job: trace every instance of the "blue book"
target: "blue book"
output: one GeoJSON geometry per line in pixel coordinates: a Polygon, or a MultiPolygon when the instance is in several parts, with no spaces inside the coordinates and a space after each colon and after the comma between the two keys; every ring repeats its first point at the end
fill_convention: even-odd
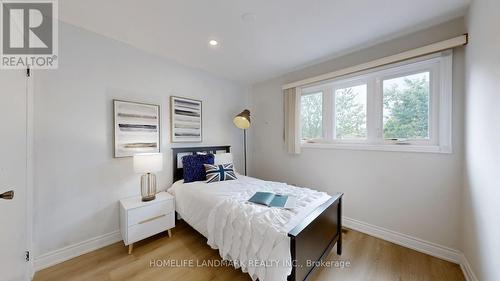
{"type": "Polygon", "coordinates": [[[268,192],[257,192],[247,201],[254,203],[263,205],[271,207],[290,208],[293,208],[295,205],[295,200],[288,200],[293,198],[290,198],[286,195],[281,195],[268,192]]]}

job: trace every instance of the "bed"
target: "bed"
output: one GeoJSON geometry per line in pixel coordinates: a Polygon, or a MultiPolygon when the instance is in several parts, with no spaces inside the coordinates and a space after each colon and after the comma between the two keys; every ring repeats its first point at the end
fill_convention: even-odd
{"type": "Polygon", "coordinates": [[[174,184],[167,190],[176,197],[176,210],[178,217],[184,220],[197,231],[207,238],[207,242],[212,248],[217,249],[224,260],[247,261],[267,259],[271,263],[263,265],[244,263],[236,265],[254,279],[302,281],[308,279],[318,263],[328,255],[335,244],[338,255],[342,254],[342,220],[342,193],[328,194],[309,189],[290,186],[283,183],[271,182],[239,175],[237,180],[208,184],[203,182],[183,183],[182,156],[199,153],[230,153],[230,146],[211,146],[209,147],[195,147],[173,148],[173,172],[174,184]],[[298,202],[303,202],[292,210],[256,206],[246,200],[256,191],[269,191],[277,193],[286,193],[299,198],[298,202]],[[270,261],[279,261],[275,265],[270,261]]]}

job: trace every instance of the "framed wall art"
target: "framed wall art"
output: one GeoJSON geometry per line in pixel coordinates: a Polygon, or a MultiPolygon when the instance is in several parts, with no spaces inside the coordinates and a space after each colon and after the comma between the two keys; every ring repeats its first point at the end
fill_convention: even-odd
{"type": "Polygon", "coordinates": [[[171,96],[170,100],[171,110],[171,140],[173,143],[192,142],[202,142],[202,101],[181,97],[171,96]]]}
{"type": "Polygon", "coordinates": [[[160,106],[158,105],[118,100],[113,100],[114,116],[114,156],[115,158],[132,156],[137,153],[156,153],[160,152],[160,106]]]}

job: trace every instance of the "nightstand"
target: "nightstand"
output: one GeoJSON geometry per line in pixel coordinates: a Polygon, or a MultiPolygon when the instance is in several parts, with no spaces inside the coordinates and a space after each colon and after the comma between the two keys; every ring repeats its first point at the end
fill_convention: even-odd
{"type": "Polygon", "coordinates": [[[159,192],[154,200],[146,202],[142,201],[140,196],[128,198],[120,200],[120,228],[122,237],[125,245],[129,247],[128,251],[131,255],[133,248],[133,244],[138,241],[142,240],[158,233],[168,230],[169,237],[171,237],[171,228],[175,227],[175,214],[174,197],[166,192],[159,192]]]}

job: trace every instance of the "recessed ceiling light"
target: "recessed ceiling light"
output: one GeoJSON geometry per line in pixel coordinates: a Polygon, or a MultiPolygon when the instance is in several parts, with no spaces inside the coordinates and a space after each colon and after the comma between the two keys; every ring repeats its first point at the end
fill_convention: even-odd
{"type": "Polygon", "coordinates": [[[219,42],[217,40],[213,39],[212,39],[208,41],[209,45],[214,47],[219,45],[219,42]]]}
{"type": "Polygon", "coordinates": [[[243,21],[248,22],[254,22],[256,19],[256,14],[252,13],[244,13],[241,17],[243,21]]]}

